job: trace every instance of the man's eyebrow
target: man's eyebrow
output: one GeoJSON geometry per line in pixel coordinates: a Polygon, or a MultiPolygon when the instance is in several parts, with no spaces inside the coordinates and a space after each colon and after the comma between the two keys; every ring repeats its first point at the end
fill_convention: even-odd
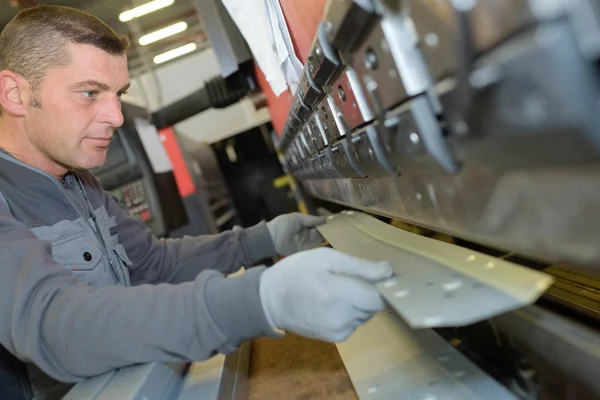
{"type": "MultiPolygon", "coordinates": [[[[109,91],[110,89],[109,85],[95,80],[85,80],[87,81],[78,82],[71,87],[75,90],[82,89],[88,89],[93,88],[102,91],[109,91]]],[[[118,92],[122,93],[128,90],[131,84],[132,83],[128,83],[122,87],[118,92]]]]}
{"type": "Polygon", "coordinates": [[[94,88],[102,91],[106,91],[110,90],[110,88],[107,84],[94,80],[87,80],[85,81],[79,82],[73,85],[72,86],[73,89],[85,89],[94,88]]]}

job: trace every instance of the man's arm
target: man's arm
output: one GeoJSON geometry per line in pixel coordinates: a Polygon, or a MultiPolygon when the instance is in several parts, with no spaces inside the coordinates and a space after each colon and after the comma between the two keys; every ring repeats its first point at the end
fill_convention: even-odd
{"type": "Polygon", "coordinates": [[[204,271],[194,281],[175,285],[167,284],[130,287],[109,286],[102,288],[94,288],[82,283],[69,271],[53,262],[50,244],[40,240],[25,226],[13,218],[7,206],[0,201],[0,258],[3,262],[0,271],[0,344],[23,361],[34,363],[47,374],[60,381],[71,382],[125,366],[153,361],[191,361],[207,359],[215,352],[232,352],[245,340],[256,337],[274,335],[266,319],[259,296],[259,280],[264,268],[254,268],[239,276],[227,278],[215,271],[204,271]]]}
{"type": "Polygon", "coordinates": [[[157,239],[142,221],[128,214],[108,193],[105,192],[105,205],[110,216],[116,216],[119,232],[119,237],[134,266],[130,269],[132,285],[147,283],[155,284],[163,282],[176,283],[194,280],[199,273],[208,269],[213,269],[226,274],[236,272],[242,267],[248,268],[257,262],[276,255],[274,243],[264,222],[247,229],[238,228],[216,235],[210,235],[177,239],[157,239]]]}

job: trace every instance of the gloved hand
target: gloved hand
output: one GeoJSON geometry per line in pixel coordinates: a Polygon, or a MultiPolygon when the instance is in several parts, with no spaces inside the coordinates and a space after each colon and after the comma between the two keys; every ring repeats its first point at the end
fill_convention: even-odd
{"type": "Polygon", "coordinates": [[[393,267],[387,263],[376,263],[355,258],[328,248],[319,248],[294,255],[283,260],[263,272],[261,276],[259,292],[263,308],[269,322],[274,328],[292,332],[307,337],[333,342],[341,342],[348,338],[358,326],[367,321],[377,312],[384,308],[383,299],[372,283],[393,276],[393,267]]]}
{"type": "Polygon", "coordinates": [[[327,218],[306,215],[299,213],[293,213],[280,216],[267,223],[267,227],[275,246],[277,253],[282,256],[288,256],[304,250],[312,249],[319,246],[323,242],[323,238],[317,230],[316,227],[325,223],[327,218]]]}

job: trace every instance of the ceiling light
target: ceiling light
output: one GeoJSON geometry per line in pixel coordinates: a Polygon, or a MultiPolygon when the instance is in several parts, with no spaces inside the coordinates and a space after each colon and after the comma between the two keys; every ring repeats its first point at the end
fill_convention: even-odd
{"type": "Polygon", "coordinates": [[[190,43],[185,45],[166,52],[159,55],[155,56],[153,60],[155,64],[160,64],[178,57],[189,53],[194,51],[197,47],[196,43],[190,43]]]}
{"type": "Polygon", "coordinates": [[[155,0],[150,2],[143,4],[130,10],[124,12],[119,15],[119,21],[126,22],[131,20],[153,12],[173,4],[175,0],[155,0]]]}
{"type": "Polygon", "coordinates": [[[182,32],[186,30],[188,26],[186,22],[180,22],[142,36],[139,40],[140,45],[147,45],[154,42],[161,40],[168,37],[182,32]]]}

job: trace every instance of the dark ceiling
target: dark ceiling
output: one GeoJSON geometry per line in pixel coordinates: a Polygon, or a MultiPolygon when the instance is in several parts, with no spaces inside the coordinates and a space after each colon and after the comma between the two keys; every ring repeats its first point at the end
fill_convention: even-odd
{"type": "Polygon", "coordinates": [[[209,45],[201,23],[191,0],[175,0],[174,4],[126,23],[119,21],[119,14],[138,5],[146,3],[150,0],[125,1],[121,0],[68,0],[56,1],[34,0],[0,0],[0,29],[5,26],[21,7],[26,7],[38,4],[49,5],[62,5],[77,8],[88,12],[100,18],[118,32],[129,36],[132,41],[132,48],[129,54],[129,66],[133,75],[144,71],[154,66],[152,60],[156,55],[194,41],[198,46],[198,52],[209,45]],[[189,27],[184,32],[146,46],[138,45],[138,39],[143,35],[180,21],[185,21],[189,27]]]}

